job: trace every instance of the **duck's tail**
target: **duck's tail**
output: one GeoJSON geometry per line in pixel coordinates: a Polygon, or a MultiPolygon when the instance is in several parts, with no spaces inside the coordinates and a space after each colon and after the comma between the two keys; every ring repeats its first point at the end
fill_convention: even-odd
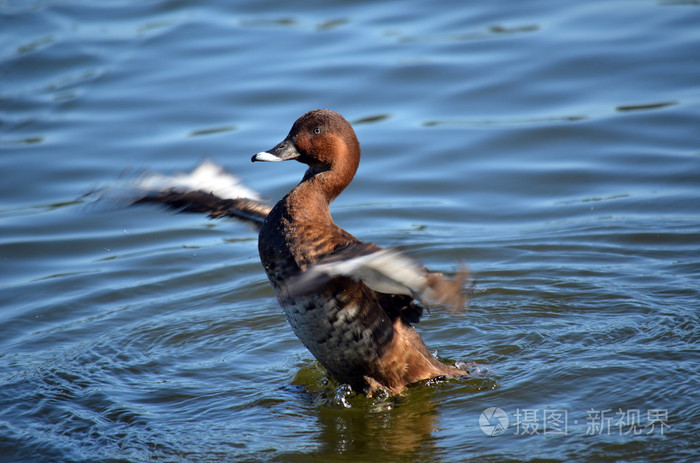
{"type": "Polygon", "coordinates": [[[257,193],[243,185],[239,179],[211,161],[205,161],[190,173],[179,173],[169,176],[151,172],[144,172],[139,175],[93,191],[85,196],[97,196],[95,203],[108,208],[115,206],[127,206],[135,204],[152,203],[160,204],[180,212],[204,213],[213,218],[232,217],[250,222],[260,227],[272,208],[262,202],[257,193]]]}

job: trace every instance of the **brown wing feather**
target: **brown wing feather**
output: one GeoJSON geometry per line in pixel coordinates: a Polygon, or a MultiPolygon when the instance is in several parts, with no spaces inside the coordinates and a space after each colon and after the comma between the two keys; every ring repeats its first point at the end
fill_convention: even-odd
{"type": "Polygon", "coordinates": [[[269,206],[255,200],[245,198],[223,199],[213,194],[202,191],[190,191],[184,192],[170,189],[145,196],[134,201],[132,204],[155,203],[164,205],[179,212],[198,213],[206,213],[212,218],[231,217],[249,221],[260,227],[271,210],[269,206]]]}

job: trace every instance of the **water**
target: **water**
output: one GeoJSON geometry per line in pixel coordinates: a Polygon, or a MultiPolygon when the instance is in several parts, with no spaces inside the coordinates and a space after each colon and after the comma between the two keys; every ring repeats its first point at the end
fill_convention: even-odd
{"type": "Polygon", "coordinates": [[[148,2],[4,1],[0,3],[0,301],[0,458],[4,461],[494,461],[543,459],[555,461],[696,461],[699,455],[698,328],[700,302],[700,7],[693,1],[347,2],[290,4],[286,2],[148,2]],[[289,329],[258,261],[255,234],[246,224],[171,213],[152,207],[95,212],[81,196],[95,186],[109,184],[129,167],[168,172],[190,169],[205,157],[218,160],[273,202],[298,181],[304,168],[289,163],[252,165],[249,156],[282,140],[296,116],[319,106],[337,110],[353,122],[364,150],[358,177],[333,207],[335,221],[362,239],[384,246],[399,246],[432,269],[451,273],[461,259],[473,270],[479,292],[464,315],[436,309],[418,325],[427,344],[445,359],[478,363],[488,375],[414,387],[399,398],[365,399],[330,381],[289,329]],[[509,422],[503,434],[488,437],[479,426],[480,415],[490,406],[502,409],[509,422]]]}

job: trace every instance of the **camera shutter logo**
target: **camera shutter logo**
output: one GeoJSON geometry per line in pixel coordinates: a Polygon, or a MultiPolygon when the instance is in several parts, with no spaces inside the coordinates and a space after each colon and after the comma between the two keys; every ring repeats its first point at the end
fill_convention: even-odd
{"type": "Polygon", "coordinates": [[[509,419],[507,414],[503,409],[496,407],[489,407],[482,412],[479,418],[479,425],[482,431],[487,435],[492,436],[496,436],[504,433],[509,424],[509,419]]]}

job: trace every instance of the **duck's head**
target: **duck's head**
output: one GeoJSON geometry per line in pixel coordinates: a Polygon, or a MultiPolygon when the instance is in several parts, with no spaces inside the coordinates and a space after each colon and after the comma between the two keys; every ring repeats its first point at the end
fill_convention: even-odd
{"type": "Polygon", "coordinates": [[[311,171],[320,172],[342,168],[351,171],[354,176],[360,157],[360,146],[351,124],[339,114],[326,108],[307,112],[296,120],[286,138],[270,150],[257,153],[252,157],[252,161],[269,161],[274,162],[294,159],[309,166],[311,171]]]}

